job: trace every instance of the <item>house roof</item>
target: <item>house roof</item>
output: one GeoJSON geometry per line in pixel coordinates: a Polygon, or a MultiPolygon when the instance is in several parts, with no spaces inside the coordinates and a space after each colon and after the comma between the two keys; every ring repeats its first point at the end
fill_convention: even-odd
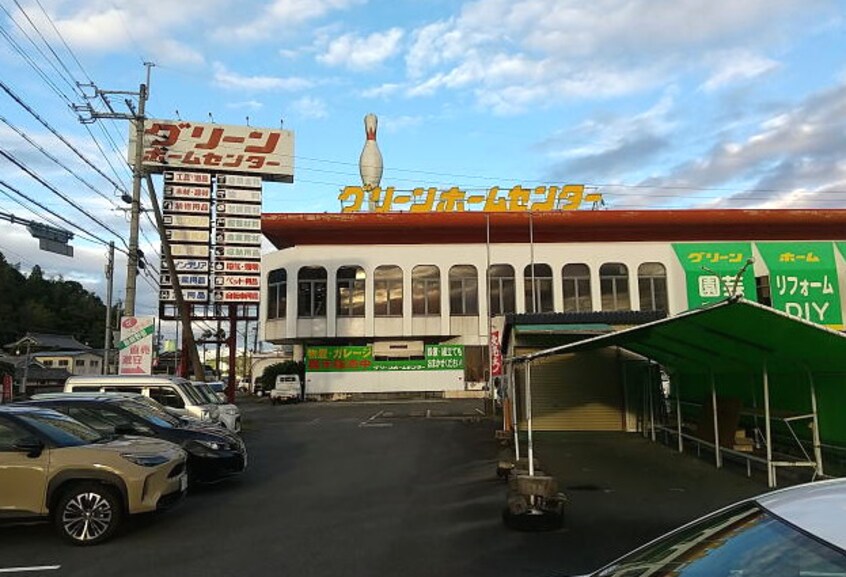
{"type": "Polygon", "coordinates": [[[783,240],[841,240],[846,223],[846,210],[733,210],[560,211],[531,213],[524,212],[384,213],[268,213],[262,214],[262,233],[279,249],[299,245],[435,244],[458,243],[485,243],[489,235],[491,243],[529,243],[530,218],[534,243],[577,242],[783,240]]]}
{"type": "Polygon", "coordinates": [[[79,341],[71,335],[27,332],[22,338],[12,343],[3,346],[8,350],[14,350],[26,344],[26,340],[30,340],[32,349],[37,350],[64,350],[83,351],[92,348],[79,341]]]}
{"type": "Polygon", "coordinates": [[[34,352],[29,356],[36,358],[45,357],[65,356],[72,357],[86,354],[101,357],[103,352],[90,349],[88,350],[50,350],[34,352]]]}

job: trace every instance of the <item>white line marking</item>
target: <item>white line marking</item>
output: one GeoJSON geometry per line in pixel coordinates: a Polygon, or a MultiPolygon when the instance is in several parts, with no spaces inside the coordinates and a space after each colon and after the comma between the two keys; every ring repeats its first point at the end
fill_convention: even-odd
{"type": "Polygon", "coordinates": [[[374,427],[394,427],[393,423],[380,423],[382,422],[377,423],[363,422],[358,425],[362,428],[367,427],[369,428],[374,427]]]}
{"type": "Polygon", "coordinates": [[[365,426],[374,426],[379,424],[371,422],[376,419],[386,411],[384,409],[379,411],[370,417],[365,421],[360,422],[359,425],[360,427],[365,426]]]}
{"type": "Polygon", "coordinates": [[[480,414],[480,415],[485,416],[485,412],[477,408],[473,409],[480,414]]]}
{"type": "Polygon", "coordinates": [[[427,409],[426,413],[426,417],[424,417],[428,419],[431,418],[431,409],[427,409]]]}
{"type": "Polygon", "coordinates": [[[0,568],[0,573],[13,573],[26,572],[47,571],[58,570],[62,566],[58,565],[47,565],[45,566],[36,566],[20,567],[0,568]]]}

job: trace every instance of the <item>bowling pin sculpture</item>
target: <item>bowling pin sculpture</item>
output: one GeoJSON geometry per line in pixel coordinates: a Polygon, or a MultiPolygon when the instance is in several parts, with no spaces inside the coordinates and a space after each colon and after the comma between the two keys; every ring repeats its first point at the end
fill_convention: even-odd
{"type": "Polygon", "coordinates": [[[382,156],[376,141],[376,135],[378,123],[377,116],[371,113],[366,115],[364,119],[366,139],[360,158],[359,167],[363,186],[368,195],[368,205],[371,212],[374,210],[375,206],[373,199],[369,197],[369,192],[373,189],[379,187],[383,171],[383,161],[382,156]]]}

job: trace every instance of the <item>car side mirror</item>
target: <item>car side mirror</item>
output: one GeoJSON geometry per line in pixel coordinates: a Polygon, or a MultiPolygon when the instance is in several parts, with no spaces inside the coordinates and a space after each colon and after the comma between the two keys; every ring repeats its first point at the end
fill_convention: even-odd
{"type": "Polygon", "coordinates": [[[29,458],[36,458],[40,456],[44,449],[44,443],[39,439],[35,437],[26,437],[16,441],[13,445],[13,448],[18,451],[26,453],[29,458]]]}
{"type": "Polygon", "coordinates": [[[219,400],[224,402],[228,400],[228,399],[225,393],[221,392],[216,392],[216,395],[219,400]]]}

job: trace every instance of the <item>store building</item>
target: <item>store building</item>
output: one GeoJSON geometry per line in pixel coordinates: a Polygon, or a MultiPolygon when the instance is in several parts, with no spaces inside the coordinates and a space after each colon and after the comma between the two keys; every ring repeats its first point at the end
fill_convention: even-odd
{"type": "Polygon", "coordinates": [[[313,373],[335,371],[335,377],[321,380],[319,394],[404,391],[437,392],[480,389],[487,380],[490,329],[501,330],[507,314],[606,313],[630,311],[671,315],[722,299],[735,290],[748,298],[838,330],[843,327],[841,287],[846,270],[841,239],[846,238],[846,210],[759,210],[573,211],[537,212],[427,212],[332,214],[263,214],[261,231],[279,249],[263,257],[261,320],[264,341],[294,345],[294,357],[309,360],[313,373]],[[464,365],[462,378],[437,358],[443,346],[460,347],[464,365]],[[424,376],[397,368],[404,362],[436,369],[424,376]],[[391,363],[392,378],[376,377],[373,368],[378,362],[391,363]],[[361,374],[361,360],[372,375],[361,374]]]}

